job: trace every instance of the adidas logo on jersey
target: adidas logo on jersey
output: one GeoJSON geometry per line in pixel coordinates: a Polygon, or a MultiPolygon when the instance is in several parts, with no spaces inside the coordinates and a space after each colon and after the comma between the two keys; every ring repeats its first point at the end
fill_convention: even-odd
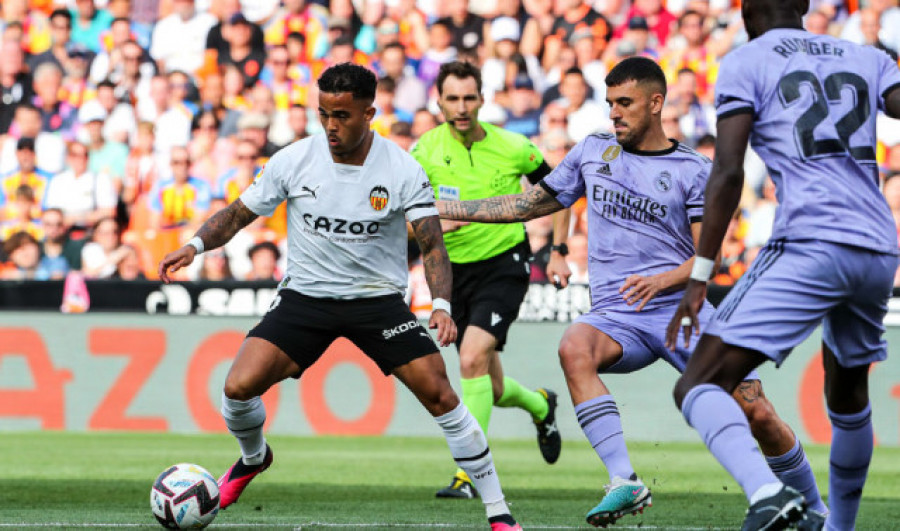
{"type": "Polygon", "coordinates": [[[612,173],[609,164],[600,164],[598,169],[598,173],[602,175],[608,176],[612,176],[612,173]]]}

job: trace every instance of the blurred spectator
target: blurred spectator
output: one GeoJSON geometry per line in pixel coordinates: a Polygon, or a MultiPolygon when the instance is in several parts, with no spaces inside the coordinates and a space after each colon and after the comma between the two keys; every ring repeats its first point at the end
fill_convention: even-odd
{"type": "Polygon", "coordinates": [[[49,49],[41,53],[31,56],[28,61],[29,67],[32,72],[36,70],[38,66],[46,62],[53,62],[61,71],[63,68],[63,63],[68,57],[68,53],[70,46],[70,39],[72,28],[72,13],[66,9],[58,8],[51,13],[50,18],[51,45],[49,49]]]}
{"type": "Polygon", "coordinates": [[[281,252],[274,243],[267,241],[263,241],[255,245],[249,249],[248,253],[251,263],[251,270],[244,280],[252,281],[267,280],[281,280],[281,275],[278,270],[277,263],[281,256],[281,252]]]}
{"type": "Polygon", "coordinates": [[[883,50],[891,57],[895,63],[898,59],[898,50],[883,43],[879,36],[881,29],[881,24],[879,14],[873,9],[862,9],[859,14],[860,30],[864,45],[868,45],[883,50]]]}
{"type": "MultiPolygon", "coordinates": [[[[215,60],[219,60],[228,54],[229,44],[225,37],[229,23],[233,16],[241,13],[241,2],[238,0],[219,0],[218,5],[218,19],[215,25],[211,27],[206,37],[206,48],[207,52],[213,52],[215,56],[215,60]]],[[[254,50],[265,52],[264,34],[259,25],[251,23],[249,26],[251,31],[250,40],[250,47],[254,50]]]]}
{"type": "Polygon", "coordinates": [[[424,108],[415,111],[411,128],[411,133],[414,139],[418,139],[420,137],[426,132],[438,126],[439,125],[438,120],[432,112],[424,108]]]}
{"type": "Polygon", "coordinates": [[[194,0],[172,0],[173,13],[158,21],[153,31],[152,43],[150,54],[157,63],[159,70],[163,72],[169,72],[178,70],[188,73],[193,73],[203,65],[205,53],[207,36],[210,30],[218,21],[213,16],[207,13],[198,13],[195,9],[194,0]]]}
{"type": "Polygon", "coordinates": [[[228,256],[224,248],[217,248],[202,254],[202,265],[199,274],[199,279],[209,281],[221,281],[234,280],[231,270],[228,256]]]}
{"type": "Polygon", "coordinates": [[[210,185],[206,182],[190,175],[189,171],[191,160],[187,147],[172,147],[170,161],[171,175],[158,181],[150,192],[148,197],[150,208],[153,213],[151,226],[158,229],[163,229],[184,226],[195,229],[203,222],[210,207],[211,197],[210,185]]]}
{"type": "Polygon", "coordinates": [[[66,223],[63,212],[58,208],[46,208],[43,213],[41,219],[41,227],[44,233],[44,238],[41,243],[41,250],[44,262],[52,277],[59,273],[64,274],[70,270],[81,270],[81,250],[85,244],[85,240],[75,240],[70,237],[69,225],[66,223]]]}
{"type": "Polygon", "coordinates": [[[15,113],[16,104],[30,101],[33,95],[32,86],[32,79],[25,69],[23,52],[17,42],[3,41],[0,45],[0,89],[2,100],[0,107],[0,135],[6,135],[15,113]]]}
{"type": "Polygon", "coordinates": [[[261,157],[268,159],[280,148],[268,140],[268,132],[270,121],[266,114],[255,112],[247,112],[238,121],[237,125],[240,139],[250,141],[256,145],[261,157]]]}
{"type": "Polygon", "coordinates": [[[189,90],[189,78],[182,72],[175,71],[169,74],[166,78],[164,93],[167,97],[166,105],[164,109],[154,120],[156,136],[155,152],[165,161],[174,146],[187,146],[190,138],[191,123],[193,116],[193,112],[185,103],[185,98],[189,90]]]}
{"type": "Polygon", "coordinates": [[[8,238],[3,245],[4,254],[9,258],[9,262],[0,272],[0,277],[4,280],[46,280],[50,278],[49,272],[40,266],[40,250],[37,240],[31,235],[26,232],[17,232],[8,238]]]}
{"type": "Polygon", "coordinates": [[[411,132],[412,130],[410,123],[406,122],[395,122],[391,127],[387,138],[394,142],[404,150],[409,152],[415,140],[414,139],[411,132]]]}
{"type": "Polygon", "coordinates": [[[831,19],[826,13],[820,10],[811,11],[806,17],[805,22],[805,28],[811,33],[815,35],[827,35],[829,32],[829,27],[831,19]]]}
{"type": "Polygon", "coordinates": [[[676,21],[676,17],[664,8],[662,0],[634,0],[631,7],[626,14],[626,25],[621,26],[617,32],[621,32],[630,20],[635,17],[643,17],[647,22],[650,29],[654,34],[660,46],[665,46],[671,29],[676,21]]]}
{"type": "MultiPolygon", "coordinates": [[[[878,35],[881,42],[895,52],[900,51],[900,9],[897,5],[897,0],[870,0],[867,7],[879,17],[881,29],[878,35]]],[[[862,26],[863,11],[868,10],[861,10],[852,14],[844,24],[840,37],[858,44],[865,44],[865,38],[862,26]]]]}
{"type": "Polygon", "coordinates": [[[104,174],[110,178],[116,197],[120,195],[123,186],[125,167],[129,152],[128,146],[120,142],[109,142],[105,140],[102,133],[106,116],[105,110],[98,106],[86,106],[81,109],[79,117],[87,132],[87,142],[89,149],[89,171],[98,174],[104,174]],[[82,112],[86,110],[91,111],[90,113],[82,112]]]}
{"type": "Polygon", "coordinates": [[[701,137],[698,141],[695,150],[701,154],[712,160],[714,159],[716,139],[714,135],[708,134],[701,137]]]}
{"type": "Polygon", "coordinates": [[[92,225],[100,219],[114,216],[117,199],[110,177],[103,173],[91,172],[88,168],[88,147],[82,143],[74,142],[67,147],[67,160],[69,169],[53,177],[49,183],[44,204],[47,208],[60,208],[64,214],[68,226],[83,230],[92,225]]]}
{"type": "Polygon", "coordinates": [[[778,205],[775,190],[775,185],[770,177],[766,177],[763,185],[761,197],[757,199],[747,219],[747,229],[744,241],[747,248],[747,262],[751,263],[760,249],[769,239],[772,233],[775,215],[778,205]]]}
{"type": "Polygon", "coordinates": [[[190,174],[205,181],[214,187],[218,176],[223,173],[232,155],[233,145],[229,140],[219,137],[218,132],[221,124],[215,112],[208,110],[201,110],[193,119],[191,126],[192,133],[190,143],[188,147],[192,162],[190,174]]]}
{"type": "Polygon", "coordinates": [[[583,0],[561,0],[560,5],[563,11],[555,19],[549,33],[544,42],[544,51],[543,62],[544,68],[548,70],[556,63],[559,53],[566,45],[567,39],[578,32],[586,30],[590,32],[595,40],[596,49],[601,51],[605,49],[613,34],[610,22],[602,15],[591,7],[590,3],[583,0]]]}
{"type": "Polygon", "coordinates": [[[686,140],[680,125],[680,117],[678,109],[671,105],[665,105],[661,112],[661,120],[663,128],[667,138],[681,142],[686,140]]]}
{"type": "Polygon", "coordinates": [[[678,32],[677,37],[672,38],[659,61],[671,86],[683,70],[688,69],[696,73],[696,93],[698,98],[704,101],[712,101],[714,86],[718,70],[718,56],[715,50],[710,49],[707,45],[707,37],[704,27],[704,19],[702,15],[695,11],[690,10],[683,13],[678,21],[678,32]]]}
{"type": "Polygon", "coordinates": [[[75,9],[73,13],[73,24],[71,34],[71,42],[79,44],[97,54],[101,49],[101,34],[109,28],[113,17],[109,12],[103,9],[97,10],[93,0],[75,0],[75,9]]]}
{"type": "Polygon", "coordinates": [[[607,74],[607,69],[601,57],[603,51],[589,28],[582,28],[569,37],[569,44],[575,57],[575,65],[582,70],[585,80],[592,90],[592,98],[600,102],[604,102],[606,91],[605,78],[607,74]]]}
{"type": "Polygon", "coordinates": [[[117,264],[115,271],[110,278],[125,280],[145,280],[146,278],[141,269],[141,264],[139,252],[136,248],[131,245],[126,244],[119,247],[119,251],[122,255],[117,264]]]}
{"type": "MultiPolygon", "coordinates": [[[[127,144],[136,132],[136,122],[133,105],[130,100],[122,101],[116,95],[117,88],[114,83],[106,79],[96,85],[96,98],[84,104],[81,110],[90,105],[100,106],[106,115],[102,131],[102,137],[111,142],[127,144]]],[[[80,120],[83,125],[85,122],[80,120]]]]}
{"type": "Polygon", "coordinates": [[[36,166],[35,138],[23,137],[17,141],[15,156],[17,163],[17,169],[0,176],[0,206],[4,206],[9,201],[14,198],[19,187],[24,185],[30,188],[38,211],[43,203],[49,181],[53,175],[36,166]]]}
{"type": "Polygon", "coordinates": [[[31,8],[31,3],[27,0],[5,0],[2,4],[2,20],[0,26],[5,23],[7,29],[17,26],[16,42],[20,42],[23,50],[29,54],[38,54],[49,48],[51,39],[48,20],[45,14],[40,10],[31,8]]]}
{"type": "Polygon", "coordinates": [[[415,76],[413,67],[408,66],[406,53],[402,45],[396,42],[386,45],[380,55],[379,65],[382,74],[392,79],[396,85],[394,106],[399,109],[412,114],[418,109],[426,105],[426,85],[415,76]]]}
{"type": "Polygon", "coordinates": [[[121,244],[120,230],[116,221],[111,218],[104,218],[97,221],[92,228],[89,242],[85,244],[81,252],[82,260],[82,271],[85,277],[89,279],[111,278],[117,270],[119,264],[133,249],[121,244]]]}
{"type": "Polygon", "coordinates": [[[285,44],[287,39],[290,34],[304,35],[304,46],[300,59],[300,63],[309,64],[314,60],[323,58],[327,52],[328,45],[326,32],[327,28],[328,12],[323,6],[303,0],[284,0],[283,7],[275,13],[265,31],[265,42],[270,45],[285,44]]]}
{"type": "Polygon", "coordinates": [[[228,20],[224,29],[223,36],[229,45],[218,56],[217,60],[219,65],[233,64],[242,74],[245,89],[251,87],[258,81],[262,68],[266,61],[266,54],[264,49],[254,48],[252,44],[253,25],[240,13],[234,13],[228,20]]]}
{"type": "Polygon", "coordinates": [[[391,128],[397,122],[412,122],[412,115],[395,108],[393,104],[395,97],[396,85],[393,79],[388,77],[381,78],[376,87],[375,99],[373,104],[377,110],[376,115],[372,121],[372,129],[376,131],[380,135],[384,137],[389,136],[391,128]]]}
{"type": "Polygon", "coordinates": [[[301,140],[309,136],[308,128],[309,122],[308,112],[306,107],[300,104],[293,104],[288,111],[288,122],[292,132],[294,133],[293,141],[301,140]]]}
{"type": "Polygon", "coordinates": [[[129,18],[114,18],[111,23],[109,32],[103,40],[104,44],[100,52],[90,61],[90,81],[95,84],[110,78],[113,72],[121,72],[123,65],[123,49],[126,42],[132,41],[131,24],[129,18]]]}
{"type": "Polygon", "coordinates": [[[539,106],[539,96],[535,93],[533,83],[527,75],[520,74],[515,80],[509,92],[507,111],[508,111],[505,128],[510,131],[519,133],[530,138],[535,137],[540,133],[540,120],[541,112],[539,106]]]}
{"type": "MultiPolygon", "coordinates": [[[[485,20],[480,16],[473,14],[469,7],[469,0],[447,0],[444,7],[449,15],[436,21],[449,30],[450,34],[450,40],[449,45],[458,50],[465,48],[475,48],[483,43],[484,37],[485,20]]],[[[432,34],[432,46],[434,46],[434,35],[432,34]]],[[[409,0],[404,0],[408,3],[413,3],[409,0]]]]}
{"type": "Polygon", "coordinates": [[[13,194],[8,195],[2,210],[2,217],[0,217],[0,241],[4,240],[16,232],[26,232],[39,240],[43,238],[43,231],[38,221],[40,214],[40,207],[36,201],[33,189],[26,184],[21,184],[13,194]]]}
{"type": "MultiPolygon", "coordinates": [[[[136,140],[126,160],[122,197],[122,202],[130,208],[137,200],[149,192],[158,179],[160,171],[159,163],[153,149],[155,140],[154,125],[149,122],[140,122],[137,127],[136,140]]],[[[194,140],[203,137],[199,135],[194,140]]]]}
{"type": "Polygon", "coordinates": [[[620,36],[612,40],[604,51],[604,60],[609,64],[615,64],[626,56],[639,55],[658,60],[659,56],[658,44],[655,34],[651,33],[646,19],[641,16],[634,16],[629,20],[620,36]]]}
{"type": "Polygon", "coordinates": [[[572,67],[565,73],[560,83],[561,104],[566,108],[568,115],[568,133],[570,138],[577,142],[596,132],[607,132],[611,130],[612,124],[609,118],[608,107],[605,103],[601,105],[595,101],[587,99],[588,87],[580,68],[572,67]]]}
{"type": "Polygon", "coordinates": [[[589,272],[588,265],[588,244],[587,235],[582,232],[577,232],[568,237],[567,244],[569,249],[569,253],[565,258],[568,266],[572,273],[568,282],[586,284],[588,281],[589,272]]]}
{"type": "Polygon", "coordinates": [[[63,73],[55,64],[47,62],[39,66],[34,73],[33,85],[35,94],[34,102],[41,112],[42,131],[55,133],[59,133],[64,139],[69,140],[74,138],[74,128],[76,124],[77,108],[65,101],[60,100],[63,77],[63,73]]]}
{"type": "Polygon", "coordinates": [[[290,57],[287,48],[282,45],[271,47],[268,53],[268,61],[266,69],[263,73],[262,83],[272,91],[275,103],[275,109],[283,111],[288,110],[292,105],[306,103],[308,87],[296,81],[289,76],[290,57]]]}
{"type": "MultiPolygon", "coordinates": [[[[418,66],[417,73],[418,78],[428,86],[433,86],[438,74],[441,64],[457,60],[457,49],[452,44],[453,36],[450,23],[442,19],[432,24],[429,30],[430,45],[425,51],[418,66]]],[[[455,0],[460,3],[466,0],[455,0]]]]}
{"type": "Polygon", "coordinates": [[[698,140],[703,136],[709,134],[715,135],[716,114],[715,109],[712,105],[701,102],[698,96],[697,75],[691,70],[686,68],[679,71],[675,83],[669,85],[669,94],[666,104],[675,108],[678,112],[680,129],[684,137],[685,142],[692,147],[696,146],[698,140]]]}
{"type": "Polygon", "coordinates": [[[252,141],[245,139],[238,142],[235,153],[233,165],[217,178],[215,187],[212,196],[220,207],[227,205],[237,199],[240,195],[252,182],[262,168],[258,165],[259,155],[258,147],[252,141]]]}

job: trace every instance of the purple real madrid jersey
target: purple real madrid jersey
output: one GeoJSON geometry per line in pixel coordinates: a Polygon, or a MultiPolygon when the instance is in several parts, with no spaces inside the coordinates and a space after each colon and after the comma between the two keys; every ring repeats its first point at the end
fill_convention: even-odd
{"type": "MultiPolygon", "coordinates": [[[[586,196],[588,208],[589,274],[593,310],[634,310],[623,301],[619,289],[627,278],[634,274],[649,276],[674,269],[696,254],[690,224],[702,220],[705,187],[711,167],[709,159],[686,146],[676,143],[669,149],[653,152],[625,151],[612,134],[594,134],[579,142],[556,169],[542,181],[542,186],[567,208],[582,196],[586,196]]],[[[677,303],[681,297],[681,291],[660,294],[648,303],[645,309],[649,310],[677,303]]]]}
{"type": "Polygon", "coordinates": [[[790,240],[821,240],[861,247],[878,252],[897,254],[897,235],[892,216],[879,187],[875,147],[875,124],[877,111],[883,108],[885,95],[900,84],[900,71],[883,51],[830,37],[814,35],[800,29],[774,29],[727,55],[722,61],[716,87],[716,106],[719,119],[743,112],[753,113],[752,147],[765,162],[776,187],[778,203],[772,238],[790,240]]]}

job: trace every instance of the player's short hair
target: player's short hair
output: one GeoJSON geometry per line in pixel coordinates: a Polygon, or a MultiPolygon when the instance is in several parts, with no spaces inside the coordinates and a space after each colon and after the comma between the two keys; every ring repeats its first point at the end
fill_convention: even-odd
{"type": "Polygon", "coordinates": [[[481,73],[478,67],[470,62],[454,61],[453,62],[445,63],[441,66],[436,80],[436,84],[439,95],[442,95],[444,82],[447,77],[453,76],[459,79],[471,78],[475,79],[478,93],[481,94],[482,88],[482,84],[481,73]]]}
{"type": "Polygon", "coordinates": [[[659,65],[651,59],[644,57],[635,56],[624,59],[609,72],[604,81],[608,87],[613,87],[621,85],[629,81],[634,81],[640,84],[648,83],[655,85],[662,95],[666,96],[667,88],[665,75],[659,65]]]}
{"type": "Polygon", "coordinates": [[[318,81],[319,92],[334,94],[347,92],[352,94],[354,100],[374,101],[377,84],[377,78],[371,70],[356,64],[345,62],[330,67],[324,71],[318,81]]]}

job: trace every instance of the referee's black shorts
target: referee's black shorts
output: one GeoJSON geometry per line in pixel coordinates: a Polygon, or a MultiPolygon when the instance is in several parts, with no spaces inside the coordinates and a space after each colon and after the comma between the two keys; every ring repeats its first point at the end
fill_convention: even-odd
{"type": "Polygon", "coordinates": [[[498,351],[502,350],[505,344],[509,327],[516,318],[529,286],[530,276],[530,248],[527,240],[498,255],[482,261],[469,263],[452,263],[453,279],[452,316],[457,325],[458,333],[456,344],[458,349],[461,344],[465,329],[471,325],[484,329],[496,338],[498,351]]]}
{"type": "Polygon", "coordinates": [[[386,376],[394,369],[418,358],[437,352],[439,348],[399,294],[356,299],[329,299],[309,297],[290,289],[280,289],[271,308],[260,322],[246,335],[267,340],[281,349],[300,366],[300,371],[293,376],[297,378],[309,367],[315,363],[335,339],[345,336],[376,363],[386,376]]]}

